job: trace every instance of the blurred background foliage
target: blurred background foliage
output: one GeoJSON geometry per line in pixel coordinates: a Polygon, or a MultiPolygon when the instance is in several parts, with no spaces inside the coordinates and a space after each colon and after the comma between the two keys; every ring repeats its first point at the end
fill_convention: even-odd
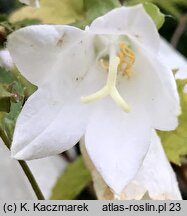
{"type": "MultiPolygon", "coordinates": [[[[68,24],[83,28],[90,23],[97,17],[104,14],[111,9],[124,5],[133,5],[139,3],[155,3],[165,15],[165,23],[159,31],[161,35],[165,38],[180,52],[187,57],[187,0],[120,0],[60,0],[41,0],[41,9],[36,9],[22,4],[17,0],[0,0],[0,44],[1,48],[5,47],[7,35],[15,30],[28,25],[44,23],[47,24],[68,24]]],[[[37,88],[23,78],[17,69],[10,71],[0,67],[0,135],[9,148],[11,141],[16,119],[25,101],[37,88]]],[[[182,108],[182,113],[179,119],[180,124],[178,129],[173,132],[159,132],[162,139],[164,148],[169,159],[173,164],[174,169],[177,173],[184,198],[187,198],[187,191],[186,187],[187,183],[187,161],[186,157],[180,157],[187,154],[187,95],[183,93],[183,88],[187,80],[178,80],[178,88],[180,93],[182,108]]],[[[78,197],[82,200],[86,196],[87,200],[89,195],[92,199],[96,198],[90,195],[93,191],[90,187],[91,178],[80,157],[66,170],[65,174],[59,178],[52,194],[52,199],[74,199],[78,197]],[[64,193],[59,193],[59,188],[64,193]],[[76,170],[81,170],[81,172],[76,172],[76,170]],[[76,190],[71,190],[72,187],[76,190]]]]}

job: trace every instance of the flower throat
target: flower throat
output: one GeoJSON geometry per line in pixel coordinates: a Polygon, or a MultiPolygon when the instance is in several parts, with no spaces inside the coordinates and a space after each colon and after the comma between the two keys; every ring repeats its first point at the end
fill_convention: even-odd
{"type": "Polygon", "coordinates": [[[133,51],[123,42],[119,42],[119,54],[116,54],[116,49],[114,45],[111,45],[110,48],[109,62],[108,65],[105,64],[103,59],[101,59],[101,62],[103,66],[107,69],[108,73],[107,81],[105,86],[103,88],[96,92],[90,95],[85,97],[81,97],[81,102],[84,103],[89,103],[94,102],[107,96],[110,95],[115,102],[122,110],[126,112],[130,112],[131,109],[127,102],[125,101],[119,93],[116,87],[116,83],[117,77],[118,72],[122,72],[122,74],[127,76],[128,80],[131,77],[132,73],[132,67],[135,61],[135,55],[133,51]]]}

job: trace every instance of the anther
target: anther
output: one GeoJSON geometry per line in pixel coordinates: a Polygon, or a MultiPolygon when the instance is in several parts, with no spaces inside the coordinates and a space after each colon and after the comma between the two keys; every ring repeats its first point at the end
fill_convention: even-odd
{"type": "Polygon", "coordinates": [[[131,69],[133,64],[134,64],[135,60],[135,55],[133,51],[123,42],[120,42],[119,44],[120,52],[119,54],[120,62],[121,69],[123,64],[126,64],[126,66],[124,70],[125,71],[122,71],[124,75],[125,75],[129,78],[130,78],[132,73],[131,69]]]}

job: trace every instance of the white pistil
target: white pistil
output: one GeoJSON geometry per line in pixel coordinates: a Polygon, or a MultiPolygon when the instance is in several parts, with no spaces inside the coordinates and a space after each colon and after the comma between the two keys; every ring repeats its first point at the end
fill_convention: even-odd
{"type": "Polygon", "coordinates": [[[85,97],[81,97],[81,102],[84,103],[90,103],[103,98],[107,96],[109,94],[116,103],[123,111],[128,112],[130,111],[130,107],[129,106],[121,96],[118,91],[116,87],[116,83],[118,68],[118,66],[120,62],[120,58],[115,55],[114,49],[112,49],[110,54],[109,67],[109,72],[107,82],[105,86],[100,90],[95,93],[85,97]]]}
{"type": "Polygon", "coordinates": [[[100,90],[95,93],[85,97],[81,97],[81,102],[84,103],[88,103],[95,102],[95,101],[103,98],[109,94],[109,90],[107,86],[107,85],[105,86],[100,90]]]}
{"type": "Polygon", "coordinates": [[[115,86],[110,93],[111,96],[116,103],[122,110],[126,112],[130,112],[131,110],[130,106],[127,104],[127,103],[122,97],[119,93],[117,89],[116,88],[115,86]]]}

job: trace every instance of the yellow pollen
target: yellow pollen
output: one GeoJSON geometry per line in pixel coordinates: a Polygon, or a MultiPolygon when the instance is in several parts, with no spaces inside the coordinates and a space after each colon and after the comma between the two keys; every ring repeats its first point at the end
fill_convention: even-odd
{"type": "Polygon", "coordinates": [[[120,42],[119,45],[120,50],[119,54],[120,62],[119,66],[122,70],[122,66],[125,64],[126,64],[126,66],[124,70],[125,71],[122,71],[123,75],[125,75],[129,78],[131,77],[132,73],[132,65],[134,64],[135,60],[135,55],[132,49],[129,48],[124,42],[120,42]]]}

